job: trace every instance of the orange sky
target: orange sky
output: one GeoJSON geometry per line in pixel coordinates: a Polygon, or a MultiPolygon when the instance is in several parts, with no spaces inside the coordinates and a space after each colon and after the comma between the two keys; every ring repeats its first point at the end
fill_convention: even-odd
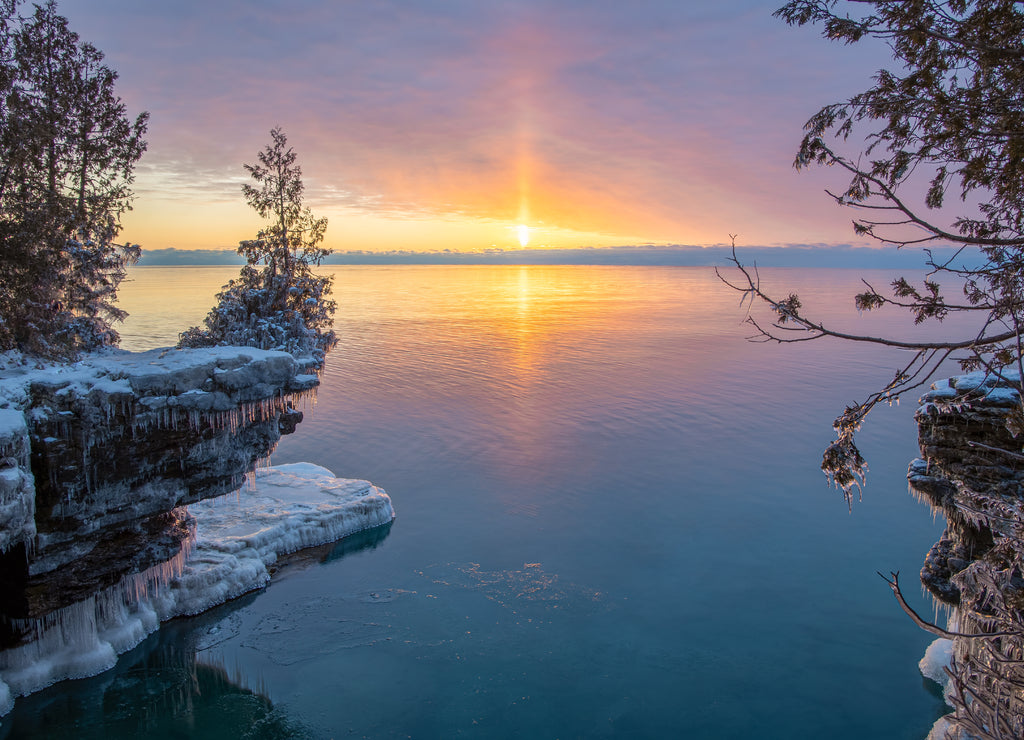
{"type": "Polygon", "coordinates": [[[821,190],[838,185],[834,173],[797,174],[790,165],[804,122],[819,106],[866,85],[871,71],[886,60],[877,49],[846,48],[825,42],[811,29],[793,29],[770,17],[775,2],[735,0],[698,8],[666,0],[621,4],[527,0],[500,4],[448,1],[413,7],[406,3],[310,3],[275,14],[274,3],[180,1],[171,6],[122,0],[62,0],[61,9],[84,38],[98,45],[121,76],[118,88],[131,113],[150,110],[149,150],[137,170],[135,210],[125,217],[123,237],[152,249],[232,248],[261,225],[240,196],[243,168],[269,140],[270,127],[282,126],[303,167],[308,203],[317,215],[329,217],[328,245],[337,250],[472,250],[519,247],[518,225],[529,226],[530,248],[653,244],[721,245],[734,232],[749,245],[856,243],[848,214],[835,206],[821,190]]]}

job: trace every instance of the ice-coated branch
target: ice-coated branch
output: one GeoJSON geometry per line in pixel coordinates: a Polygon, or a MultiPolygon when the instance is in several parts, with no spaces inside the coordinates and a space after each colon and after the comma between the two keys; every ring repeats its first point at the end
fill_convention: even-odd
{"type": "Polygon", "coordinates": [[[1003,637],[1020,637],[1018,632],[999,632],[974,634],[949,631],[923,619],[906,601],[901,591],[898,580],[899,571],[889,573],[891,577],[887,578],[880,572],[876,572],[891,588],[897,601],[906,614],[910,617],[919,628],[930,633],[946,639],[960,638],[967,639],[977,639],[1003,637]]]}

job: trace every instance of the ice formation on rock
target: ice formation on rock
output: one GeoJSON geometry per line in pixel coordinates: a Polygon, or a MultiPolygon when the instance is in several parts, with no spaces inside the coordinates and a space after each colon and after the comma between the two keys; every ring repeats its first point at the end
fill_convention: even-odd
{"type": "Polygon", "coordinates": [[[950,740],[968,736],[978,738],[1024,737],[1024,500],[1024,458],[1020,434],[1024,431],[1024,408],[1021,403],[1021,379],[1017,370],[1005,370],[999,375],[979,371],[937,382],[923,397],[917,413],[921,458],[912,462],[907,475],[912,492],[946,518],[946,529],[927,555],[921,573],[922,584],[950,611],[948,630],[961,636],[934,642],[920,665],[924,674],[943,683],[945,695],[954,712],[938,722],[929,737],[933,740],[950,740]]]}
{"type": "Polygon", "coordinates": [[[952,655],[953,644],[951,640],[944,638],[938,638],[929,645],[919,664],[919,669],[924,676],[944,687],[948,682],[948,677],[943,670],[949,666],[952,655]]]}
{"type": "Polygon", "coordinates": [[[8,550],[13,544],[30,541],[35,535],[34,512],[34,480],[31,473],[30,460],[31,448],[26,421],[22,412],[18,409],[0,408],[0,524],[0,552],[8,550]]]}
{"type": "Polygon", "coordinates": [[[0,579],[5,585],[0,612],[19,619],[56,609],[83,596],[166,559],[182,538],[174,539],[176,524],[167,514],[175,508],[239,488],[246,473],[271,452],[282,434],[292,431],[301,415],[293,405],[318,384],[310,366],[283,352],[221,347],[183,351],[165,349],[139,353],[115,351],[89,357],[73,365],[20,365],[9,362],[0,371],[0,534],[0,579]],[[24,603],[11,603],[10,592],[28,595],[24,603]],[[32,588],[39,578],[45,578],[48,588],[32,588]],[[137,542],[127,558],[126,538],[137,542]]]}
{"type": "Polygon", "coordinates": [[[112,667],[118,655],[134,647],[163,621],[179,616],[195,614],[267,584],[271,576],[269,569],[280,555],[336,540],[362,530],[389,524],[395,516],[388,494],[366,481],[340,479],[323,467],[302,463],[255,471],[255,486],[189,506],[189,514],[195,519],[194,535],[179,557],[158,567],[162,573],[147,572],[127,578],[118,585],[55,612],[34,625],[33,640],[0,653],[0,712],[10,711],[14,697],[32,693],[63,679],[94,675],[112,667]]]}
{"type": "Polygon", "coordinates": [[[270,454],[282,434],[293,432],[302,415],[294,406],[319,385],[315,360],[298,360],[288,353],[243,347],[216,347],[186,350],[160,349],[135,354],[116,350],[89,356],[74,365],[35,364],[9,353],[0,357],[0,714],[8,712],[15,698],[66,678],[91,675],[111,667],[117,655],[139,643],[161,620],[198,612],[265,584],[277,554],[331,541],[360,530],[390,522],[394,516],[388,496],[365,481],[338,480],[330,471],[306,464],[256,472],[256,490],[240,489],[247,475],[270,454]]]}
{"type": "Polygon", "coordinates": [[[390,499],[384,491],[363,480],[339,479],[329,470],[309,463],[299,463],[257,470],[255,474],[255,489],[207,500],[188,508],[197,521],[195,544],[182,573],[161,590],[156,602],[161,619],[194,614],[266,584],[270,578],[269,568],[281,554],[334,541],[350,534],[390,523],[395,518],[390,499]]]}

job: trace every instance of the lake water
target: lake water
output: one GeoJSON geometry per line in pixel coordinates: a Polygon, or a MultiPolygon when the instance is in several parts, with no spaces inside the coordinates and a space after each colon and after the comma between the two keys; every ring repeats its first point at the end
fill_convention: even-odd
{"type": "MultiPolygon", "coordinates": [[[[905,468],[917,452],[912,402],[876,411],[859,437],[872,471],[863,501],[851,513],[817,468],[836,413],[890,379],[904,355],[829,341],[783,346],[748,343],[739,298],[703,267],[333,267],[340,345],[330,354],[316,404],[273,456],[274,464],[310,460],[344,477],[367,478],[390,492],[398,515],[393,525],[288,559],[265,591],[164,627],[102,676],[57,686],[19,702],[0,730],[7,737],[591,738],[604,737],[922,739],[944,708],[936,689],[920,676],[916,665],[931,638],[913,626],[875,571],[900,570],[910,585],[942,527],[906,491],[905,468]]],[[[235,268],[136,268],[122,288],[122,304],[133,314],[123,328],[124,347],[138,349],[171,344],[183,327],[199,322],[235,268]]],[[[808,308],[853,329],[913,331],[899,316],[860,317],[845,311],[862,275],[851,271],[779,270],[762,273],[768,285],[797,289],[808,308]]],[[[931,614],[931,602],[911,587],[907,596],[920,611],[931,614]]],[[[867,276],[880,287],[889,276],[874,271],[867,276]]]]}

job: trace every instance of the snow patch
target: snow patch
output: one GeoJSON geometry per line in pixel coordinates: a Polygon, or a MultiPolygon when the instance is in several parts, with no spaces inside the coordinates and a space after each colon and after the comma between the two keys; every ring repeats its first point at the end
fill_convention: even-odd
{"type": "Polygon", "coordinates": [[[951,720],[951,715],[945,715],[936,721],[925,740],[953,740],[962,737],[951,720]]]}
{"type": "Polygon", "coordinates": [[[0,444],[10,444],[17,438],[24,436],[27,432],[26,422],[23,414],[20,410],[14,409],[0,409],[0,444]]]}
{"type": "Polygon", "coordinates": [[[0,716],[5,715],[10,712],[14,704],[14,699],[12,696],[8,686],[0,680],[0,716]]]}
{"type": "Polygon", "coordinates": [[[1021,404],[1021,395],[1019,389],[1021,381],[1019,372],[1012,368],[1003,368],[998,374],[980,370],[936,381],[931,385],[931,389],[921,397],[919,413],[927,413],[930,404],[966,404],[979,403],[991,406],[1011,407],[1021,404]]]}
{"type": "Polygon", "coordinates": [[[919,663],[919,669],[923,676],[934,681],[944,688],[948,684],[949,677],[943,670],[950,666],[953,654],[953,641],[945,638],[938,638],[931,643],[919,663]]]}
{"type": "Polygon", "coordinates": [[[300,378],[296,390],[300,392],[311,387],[306,363],[285,352],[264,350],[248,347],[212,347],[181,350],[166,348],[138,352],[110,349],[88,355],[74,364],[42,363],[31,366],[0,363],[0,408],[24,408],[27,403],[29,386],[38,383],[68,395],[84,397],[92,393],[113,397],[161,397],[176,396],[201,387],[211,380],[219,389],[242,392],[248,401],[257,397],[246,390],[259,384],[292,390],[291,380],[298,374],[300,378]]]}
{"type": "Polygon", "coordinates": [[[310,389],[319,385],[319,377],[314,374],[298,374],[292,380],[292,386],[293,388],[305,390],[310,389]]]}
{"type": "Polygon", "coordinates": [[[196,520],[196,534],[180,572],[163,587],[143,589],[136,600],[126,604],[124,594],[139,590],[136,584],[112,589],[45,618],[37,629],[38,640],[0,653],[0,715],[7,713],[13,705],[12,697],[30,694],[62,680],[97,675],[113,666],[118,655],[136,646],[163,621],[179,616],[196,614],[266,584],[270,578],[268,568],[278,556],[331,541],[393,521],[395,515],[389,495],[367,481],[336,478],[328,469],[308,463],[298,463],[255,471],[255,489],[247,488],[189,506],[189,512],[196,520]]]}

